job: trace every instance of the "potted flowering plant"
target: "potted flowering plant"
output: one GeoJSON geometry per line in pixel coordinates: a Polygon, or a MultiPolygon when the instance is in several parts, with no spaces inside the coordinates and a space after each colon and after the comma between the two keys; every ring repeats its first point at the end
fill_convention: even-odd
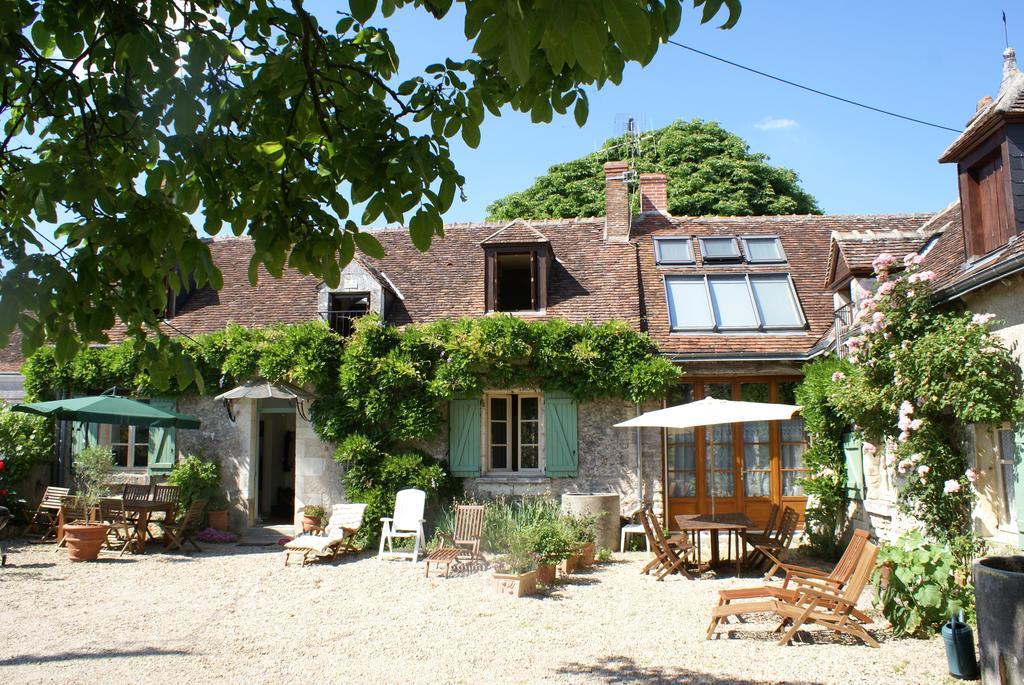
{"type": "Polygon", "coordinates": [[[106,446],[94,445],[84,449],[74,457],[73,464],[74,477],[77,493],[75,503],[85,511],[86,520],[78,522],[65,522],[63,529],[64,538],[71,561],[91,561],[97,558],[106,538],[108,526],[95,520],[95,509],[114,468],[114,457],[112,451],[106,446]]]}
{"type": "Polygon", "coordinates": [[[531,550],[532,542],[522,529],[511,535],[509,552],[498,558],[495,563],[493,575],[496,591],[500,594],[506,594],[519,597],[535,594],[537,585],[537,557],[531,550]]]}
{"type": "Polygon", "coordinates": [[[223,491],[218,488],[214,493],[209,502],[207,510],[208,523],[209,527],[219,531],[226,531],[229,529],[228,508],[228,500],[223,491]]]}
{"type": "Polygon", "coordinates": [[[596,541],[597,535],[596,528],[597,516],[593,514],[575,516],[570,513],[565,516],[567,525],[571,533],[577,553],[577,565],[587,568],[592,567],[595,561],[596,551],[596,541]]]}
{"type": "Polygon", "coordinates": [[[317,505],[308,505],[304,507],[301,522],[303,534],[321,527],[323,524],[323,520],[326,514],[325,507],[317,505]]]}
{"type": "Polygon", "coordinates": [[[531,542],[531,550],[536,555],[538,562],[538,582],[544,585],[552,585],[555,579],[557,564],[572,557],[574,553],[573,541],[566,525],[560,518],[553,518],[536,523],[528,527],[524,533],[531,542]]]}

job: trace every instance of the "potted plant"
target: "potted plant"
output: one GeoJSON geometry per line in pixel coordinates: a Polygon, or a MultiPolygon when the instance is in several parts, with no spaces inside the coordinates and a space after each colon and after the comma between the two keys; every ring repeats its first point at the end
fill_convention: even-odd
{"type": "Polygon", "coordinates": [[[174,465],[167,482],[179,487],[179,516],[183,515],[194,500],[200,499],[207,500],[208,526],[225,532],[228,528],[227,500],[220,485],[220,462],[206,459],[201,455],[191,454],[174,465]]]}
{"type": "Polygon", "coordinates": [[[550,585],[554,583],[556,572],[556,565],[572,556],[574,552],[570,535],[563,521],[557,518],[537,522],[527,528],[526,534],[531,544],[532,552],[536,555],[538,562],[537,570],[539,582],[544,585],[550,585]]]}
{"type": "Polygon", "coordinates": [[[596,553],[596,541],[597,535],[596,526],[597,516],[592,514],[576,516],[569,514],[566,519],[578,552],[578,564],[587,569],[594,565],[596,553]]]}
{"type": "Polygon", "coordinates": [[[537,585],[537,560],[531,549],[531,542],[523,531],[519,531],[510,538],[510,547],[508,553],[498,558],[494,566],[493,576],[495,583],[495,588],[498,593],[520,597],[535,594],[537,585]]]}
{"type": "Polygon", "coordinates": [[[63,527],[64,538],[71,561],[90,561],[96,559],[106,539],[108,526],[96,521],[95,510],[104,491],[105,484],[113,472],[114,458],[112,451],[106,446],[93,445],[82,450],[73,460],[74,478],[77,492],[76,505],[84,510],[86,518],[84,522],[66,522],[63,527]]]}
{"type": "Polygon", "coordinates": [[[303,508],[303,515],[301,521],[303,534],[319,528],[322,527],[324,518],[326,514],[325,507],[317,505],[308,505],[303,508]]]}
{"type": "Polygon", "coordinates": [[[228,500],[223,491],[218,488],[213,494],[207,506],[207,514],[209,527],[219,531],[226,531],[229,529],[228,508],[228,500]]]}

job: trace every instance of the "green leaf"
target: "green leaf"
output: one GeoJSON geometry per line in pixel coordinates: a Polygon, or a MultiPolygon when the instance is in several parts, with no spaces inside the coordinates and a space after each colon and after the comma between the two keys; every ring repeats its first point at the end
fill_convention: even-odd
{"type": "Polygon", "coordinates": [[[530,78],[530,56],[532,48],[530,41],[529,34],[523,21],[513,21],[509,24],[506,39],[506,53],[513,71],[520,84],[525,82],[530,78]]]}
{"type": "Polygon", "coordinates": [[[433,231],[423,212],[418,212],[410,219],[409,228],[410,237],[415,247],[421,252],[425,252],[430,248],[432,241],[433,231]]]}
{"type": "Polygon", "coordinates": [[[579,127],[583,127],[587,120],[589,112],[589,108],[588,99],[585,93],[581,91],[574,107],[574,117],[576,122],[579,127]]]}
{"type": "Polygon", "coordinates": [[[465,143],[471,148],[476,149],[479,145],[481,136],[479,128],[477,124],[467,119],[463,122],[462,133],[462,137],[465,143]]]}
{"type": "Polygon", "coordinates": [[[375,11],[377,6],[377,0],[350,0],[349,4],[352,15],[361,25],[368,21],[375,11]]]}
{"type": "Polygon", "coordinates": [[[603,23],[599,28],[590,23],[576,21],[571,34],[572,47],[576,57],[577,64],[589,75],[594,78],[598,78],[602,73],[604,66],[603,54],[607,38],[603,23]]]}
{"type": "Polygon", "coordinates": [[[385,257],[385,251],[377,238],[370,233],[363,231],[359,231],[353,235],[356,245],[360,251],[369,256],[378,259],[385,257]]]}
{"type": "Polygon", "coordinates": [[[362,224],[367,225],[372,224],[380,215],[383,211],[386,203],[386,197],[384,193],[380,192],[373,196],[367,205],[362,216],[362,224]]]}
{"type": "Polygon", "coordinates": [[[45,52],[52,48],[53,36],[40,19],[33,23],[31,30],[31,35],[33,43],[40,52],[45,52]]]}
{"type": "Polygon", "coordinates": [[[642,60],[647,54],[649,48],[651,33],[650,25],[647,14],[631,0],[604,0],[605,14],[613,36],[627,58],[638,61],[642,60]]]}
{"type": "Polygon", "coordinates": [[[256,146],[256,150],[262,154],[271,155],[275,155],[283,149],[282,143],[274,141],[267,141],[256,146]]]}

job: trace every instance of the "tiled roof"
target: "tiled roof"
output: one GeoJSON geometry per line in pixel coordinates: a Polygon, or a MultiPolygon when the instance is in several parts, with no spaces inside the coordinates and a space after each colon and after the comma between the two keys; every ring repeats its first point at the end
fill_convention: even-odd
{"type": "Polygon", "coordinates": [[[833,232],[909,230],[921,224],[926,216],[910,215],[849,216],[803,215],[799,216],[674,218],[647,216],[634,221],[633,233],[638,246],[648,331],[662,352],[682,357],[743,355],[773,357],[787,355],[798,358],[806,355],[827,333],[833,323],[833,297],[825,282],[829,244],[833,232]],[[780,334],[696,334],[671,332],[663,279],[663,275],[694,273],[776,273],[787,272],[791,275],[808,327],[804,332],[780,334]],[[717,236],[778,235],[789,264],[708,265],[705,269],[695,248],[697,264],[689,266],[657,267],[651,238],[671,236],[717,236]]]}
{"type": "Polygon", "coordinates": [[[978,110],[969,121],[965,130],[940,156],[939,161],[944,163],[956,161],[976,143],[994,131],[1001,119],[1016,115],[1024,115],[1024,73],[1019,71],[1014,50],[1008,47],[1004,52],[1003,77],[998,94],[993,101],[978,110]]]}
{"type": "Polygon", "coordinates": [[[481,244],[525,244],[546,243],[550,240],[529,222],[521,219],[515,219],[481,241],[481,244]]]}
{"type": "Polygon", "coordinates": [[[21,335],[19,330],[15,328],[11,336],[9,343],[6,347],[0,347],[0,372],[17,372],[20,368],[24,361],[20,351],[21,335]]]}
{"type": "Polygon", "coordinates": [[[921,227],[934,215],[928,214],[913,214],[905,216],[905,222],[895,223],[883,229],[865,228],[840,229],[832,232],[826,281],[831,282],[835,275],[835,271],[841,257],[853,275],[864,275],[872,273],[872,262],[879,254],[886,253],[899,257],[912,252],[917,252],[932,235],[921,227]]]}

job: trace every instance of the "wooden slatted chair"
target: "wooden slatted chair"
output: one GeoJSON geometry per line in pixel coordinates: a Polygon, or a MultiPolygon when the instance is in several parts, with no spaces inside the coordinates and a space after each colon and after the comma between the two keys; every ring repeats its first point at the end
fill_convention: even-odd
{"type": "Polygon", "coordinates": [[[123,500],[128,501],[147,501],[151,499],[151,486],[147,485],[133,484],[127,483],[123,485],[122,496],[123,500]]]}
{"type": "Polygon", "coordinates": [[[747,564],[752,568],[765,563],[773,563],[766,575],[770,577],[774,575],[777,569],[776,564],[770,560],[780,557],[785,550],[787,550],[795,534],[797,524],[799,520],[799,513],[791,507],[786,507],[781,517],[779,525],[774,538],[754,544],[753,552],[748,556],[747,564]]]}
{"type": "Polygon", "coordinates": [[[329,557],[332,561],[340,554],[356,551],[354,540],[361,527],[367,505],[363,503],[337,504],[333,506],[327,527],[316,527],[308,534],[301,535],[284,544],[285,566],[289,566],[289,561],[293,555],[300,557],[300,565],[304,565],[318,557],[329,557]]]}
{"type": "Polygon", "coordinates": [[[121,501],[114,498],[100,500],[100,520],[108,525],[106,544],[109,549],[118,549],[122,556],[132,543],[135,537],[135,525],[127,518],[121,501]]]}
{"type": "MultiPolygon", "coordinates": [[[[64,525],[89,522],[90,518],[89,508],[86,504],[83,499],[75,496],[64,496],[61,501],[59,516],[64,525]]],[[[63,534],[57,542],[57,548],[63,547],[65,543],[63,534]]]]}
{"type": "MultiPolygon", "coordinates": [[[[795,601],[800,591],[798,586],[813,587],[818,583],[836,593],[845,586],[854,572],[865,545],[871,536],[867,530],[857,529],[853,534],[843,554],[830,573],[813,568],[783,563],[772,556],[768,556],[786,573],[781,586],[767,585],[719,590],[719,606],[724,606],[738,600],[744,600],[766,598],[795,601]],[[810,584],[804,583],[807,579],[815,582],[810,584]]],[[[862,622],[871,623],[870,618],[860,610],[855,609],[853,615],[862,622]]]]}
{"type": "Polygon", "coordinates": [[[776,631],[791,623],[789,629],[779,641],[779,645],[787,645],[805,624],[817,624],[834,631],[856,637],[871,647],[879,647],[878,642],[868,633],[855,614],[857,603],[874,568],[879,549],[876,545],[866,541],[850,579],[840,594],[810,580],[804,580],[797,589],[797,596],[791,601],[780,599],[732,604],[716,607],[712,612],[712,618],[707,633],[707,640],[713,636],[718,625],[728,617],[752,613],[774,613],[782,621],[776,631]]]}
{"type": "Polygon", "coordinates": [[[30,528],[36,526],[45,525],[46,527],[39,541],[45,540],[52,535],[56,537],[57,531],[58,519],[63,499],[69,495],[69,488],[64,488],[48,486],[45,490],[42,498],[36,510],[29,518],[28,523],[30,528]]]}
{"type": "Polygon", "coordinates": [[[180,495],[180,487],[173,485],[158,484],[153,487],[153,500],[167,505],[166,511],[162,512],[162,516],[152,519],[154,523],[158,523],[163,520],[173,520],[177,513],[180,495]]]}
{"type": "Polygon", "coordinates": [[[649,509],[640,513],[640,518],[646,535],[651,544],[652,553],[654,557],[641,571],[646,574],[654,570],[656,576],[656,580],[661,581],[666,576],[674,572],[678,572],[690,578],[690,574],[686,566],[687,561],[693,561],[694,546],[684,537],[674,537],[668,540],[664,534],[661,525],[653,511],[649,509]]]}
{"type": "Polygon", "coordinates": [[[779,504],[773,502],[770,506],[769,514],[762,532],[743,531],[740,534],[744,541],[752,546],[758,544],[769,542],[777,535],[777,526],[781,522],[779,516],[782,510],[779,504]]]}
{"type": "Polygon", "coordinates": [[[442,546],[428,554],[425,565],[425,575],[429,577],[430,564],[445,565],[445,576],[447,577],[454,562],[457,569],[469,567],[483,568],[487,562],[479,550],[483,532],[485,507],[481,505],[456,505],[455,516],[452,535],[438,531],[438,536],[442,541],[442,546]]]}
{"type": "Polygon", "coordinates": [[[184,551],[184,544],[189,543],[199,552],[203,552],[193,538],[202,520],[203,514],[207,501],[202,499],[192,501],[183,516],[177,521],[170,522],[166,521],[160,522],[164,532],[165,544],[165,551],[178,550],[184,551]]]}

